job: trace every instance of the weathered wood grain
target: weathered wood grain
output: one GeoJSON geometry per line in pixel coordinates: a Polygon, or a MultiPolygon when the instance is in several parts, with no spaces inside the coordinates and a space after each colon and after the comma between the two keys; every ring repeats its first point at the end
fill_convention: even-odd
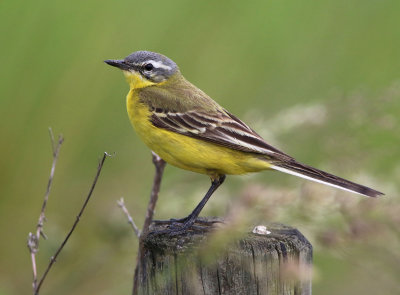
{"type": "MultiPolygon", "coordinates": [[[[269,234],[255,234],[250,231],[238,239],[227,238],[218,238],[219,233],[213,232],[192,231],[188,233],[173,237],[157,234],[152,234],[146,237],[144,245],[144,253],[143,258],[140,262],[139,275],[140,280],[138,293],[142,295],[159,294],[209,295],[236,294],[285,294],[283,295],[298,294],[304,295],[311,294],[311,282],[310,273],[312,261],[312,246],[298,230],[281,224],[266,224],[269,234]]],[[[153,225],[151,230],[159,230],[164,229],[165,225],[153,225]]],[[[220,234],[224,236],[224,229],[220,229],[220,234]]]]}

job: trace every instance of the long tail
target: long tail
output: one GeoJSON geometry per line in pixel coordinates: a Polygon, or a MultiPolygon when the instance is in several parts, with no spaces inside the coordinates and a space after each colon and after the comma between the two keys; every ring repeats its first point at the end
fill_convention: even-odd
{"type": "Polygon", "coordinates": [[[294,161],[275,162],[273,166],[271,166],[272,169],[287,173],[293,175],[324,184],[355,193],[371,197],[377,197],[384,194],[383,193],[370,188],[347,180],[317,169],[294,161]]]}

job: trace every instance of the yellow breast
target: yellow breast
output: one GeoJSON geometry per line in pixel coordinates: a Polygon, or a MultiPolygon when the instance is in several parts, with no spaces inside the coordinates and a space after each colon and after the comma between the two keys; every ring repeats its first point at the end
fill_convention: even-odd
{"type": "Polygon", "coordinates": [[[270,165],[265,161],[253,154],[238,151],[227,148],[205,141],[193,138],[156,127],[151,123],[150,119],[151,113],[146,105],[140,102],[137,94],[137,90],[133,89],[128,93],[126,102],[128,114],[131,122],[137,133],[146,145],[168,163],[183,169],[210,175],[221,174],[241,174],[268,169],[270,165]]]}

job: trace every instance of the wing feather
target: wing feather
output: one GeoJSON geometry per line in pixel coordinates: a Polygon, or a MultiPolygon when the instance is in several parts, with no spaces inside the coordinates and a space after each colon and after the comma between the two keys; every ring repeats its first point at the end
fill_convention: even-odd
{"type": "Polygon", "coordinates": [[[243,122],[234,116],[225,111],[221,111],[212,114],[208,114],[198,111],[189,111],[184,113],[174,112],[152,112],[151,121],[154,126],[172,131],[181,134],[203,140],[211,142],[237,150],[246,152],[255,153],[272,156],[277,156],[280,158],[291,159],[291,157],[266,143],[260,136],[243,122]]]}

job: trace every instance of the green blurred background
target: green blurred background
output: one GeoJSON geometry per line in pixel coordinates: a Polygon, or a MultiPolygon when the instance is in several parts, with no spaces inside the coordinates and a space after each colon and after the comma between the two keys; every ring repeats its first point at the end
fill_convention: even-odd
{"type": "MultiPolygon", "coordinates": [[[[82,220],[44,285],[41,294],[130,294],[137,242],[115,202],[123,196],[135,220],[141,226],[154,173],[149,151],[133,132],[126,114],[125,98],[128,88],[121,73],[103,63],[105,59],[122,58],[136,50],[159,51],[176,61],[184,75],[230,111],[243,119],[270,142],[304,162],[369,185],[385,192],[388,196],[377,201],[308,183],[290,176],[274,173],[230,178],[205,207],[204,215],[223,215],[249,193],[262,199],[256,207],[260,217],[267,221],[280,221],[299,228],[314,244],[314,294],[398,294],[400,273],[399,232],[400,126],[400,2],[380,0],[290,1],[98,1],[2,0],[0,4],[0,134],[2,141],[0,148],[0,223],[1,235],[0,268],[0,295],[29,294],[31,290],[31,265],[26,243],[27,234],[35,228],[51,165],[51,148],[47,128],[51,125],[55,134],[62,133],[66,139],[61,151],[48,207],[45,231],[50,239],[41,242],[38,263],[41,272],[74,220],[93,179],[98,161],[104,151],[117,154],[114,158],[108,159],[92,199],[82,220]],[[263,215],[265,205],[271,211],[263,215]]],[[[210,183],[207,177],[167,166],[156,214],[157,218],[184,217],[201,198],[210,183]]],[[[252,205],[243,214],[252,215],[252,205]]]]}

